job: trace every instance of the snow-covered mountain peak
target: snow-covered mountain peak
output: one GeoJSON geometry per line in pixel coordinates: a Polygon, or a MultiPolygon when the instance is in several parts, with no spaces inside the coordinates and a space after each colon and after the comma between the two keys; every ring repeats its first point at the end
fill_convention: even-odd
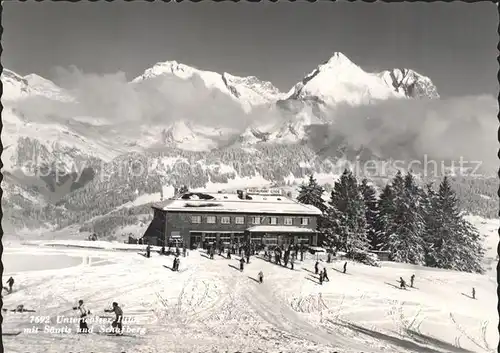
{"type": "Polygon", "coordinates": [[[171,74],[176,76],[180,78],[186,79],[191,78],[195,74],[201,71],[195,68],[178,62],[174,60],[175,61],[168,61],[156,63],[154,66],[148,69],[141,75],[134,79],[132,82],[139,82],[144,80],[153,78],[167,74],[171,74]]]}
{"type": "Polygon", "coordinates": [[[333,106],[339,103],[346,103],[352,105],[368,104],[374,100],[382,100],[397,96],[403,96],[394,92],[393,87],[390,87],[375,74],[368,73],[355,64],[342,53],[336,52],[331,58],[319,66],[309,74],[300,82],[295,85],[288,99],[312,101],[333,106]]]}
{"type": "Polygon", "coordinates": [[[55,83],[51,81],[36,74],[33,73],[28,75],[24,76],[24,78],[30,86],[35,86],[40,88],[51,89],[60,89],[55,83]]]}
{"type": "Polygon", "coordinates": [[[404,93],[407,98],[424,98],[437,99],[440,97],[435,86],[429,78],[418,73],[411,69],[404,68],[402,69],[385,70],[378,75],[389,85],[393,86],[396,92],[400,93],[404,93]]]}
{"type": "Polygon", "coordinates": [[[3,92],[2,99],[6,101],[27,98],[31,96],[42,96],[50,99],[62,101],[69,101],[73,99],[68,93],[51,81],[35,74],[31,74],[24,76],[24,77],[10,70],[4,68],[1,75],[1,79],[3,86],[3,92]]]}
{"type": "Polygon", "coordinates": [[[224,72],[222,75],[223,82],[234,97],[240,99],[244,105],[247,111],[255,106],[273,103],[280,99],[284,98],[284,95],[270,82],[261,80],[254,76],[240,77],[224,72]]]}
{"type": "Polygon", "coordinates": [[[206,88],[211,89],[215,89],[227,95],[236,102],[240,103],[243,109],[248,112],[255,106],[272,103],[283,97],[280,91],[269,82],[259,80],[256,76],[240,77],[224,72],[222,75],[216,72],[203,70],[180,63],[176,61],[167,61],[158,63],[148,69],[141,75],[133,80],[132,83],[139,83],[151,79],[165,75],[171,75],[184,80],[190,80],[196,77],[201,80],[206,88]]]}
{"type": "Polygon", "coordinates": [[[318,66],[319,71],[345,69],[362,70],[358,66],[351,61],[347,56],[340,52],[335,52],[329,59],[322,64],[318,66]]]}

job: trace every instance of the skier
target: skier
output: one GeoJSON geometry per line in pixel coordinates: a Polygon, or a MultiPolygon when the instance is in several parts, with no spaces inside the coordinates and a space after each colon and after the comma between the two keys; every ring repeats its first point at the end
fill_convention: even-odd
{"type": "Polygon", "coordinates": [[[80,314],[79,326],[79,330],[78,333],[89,333],[88,324],[87,326],[86,318],[89,313],[90,315],[90,311],[88,311],[84,305],[83,300],[79,300],[78,305],[77,307],[73,307],[73,310],[79,310],[80,314]]]}
{"type": "Polygon", "coordinates": [[[400,277],[400,288],[402,289],[406,289],[406,283],[402,277],[400,277]]]}
{"type": "Polygon", "coordinates": [[[292,256],[292,259],[290,261],[291,266],[291,270],[294,270],[294,260],[292,256]]]}
{"type": "Polygon", "coordinates": [[[228,247],[227,254],[227,259],[231,259],[231,251],[228,247]]]}
{"type": "Polygon", "coordinates": [[[210,249],[210,259],[214,259],[214,250],[212,246],[210,249]]]}
{"type": "Polygon", "coordinates": [[[108,309],[103,310],[106,312],[114,312],[116,316],[116,319],[112,322],[112,326],[114,330],[117,335],[121,335],[122,333],[122,323],[123,313],[122,309],[118,306],[118,303],[114,302],[112,304],[113,308],[108,310],[108,309]]]}
{"type": "Polygon", "coordinates": [[[319,277],[319,281],[321,285],[323,284],[323,280],[324,280],[323,276],[323,272],[320,272],[319,277]]]}
{"type": "Polygon", "coordinates": [[[240,259],[240,271],[243,271],[244,267],[244,265],[245,261],[243,257],[240,259]]]}
{"type": "Polygon", "coordinates": [[[175,271],[177,271],[178,273],[179,269],[180,261],[179,257],[176,257],[175,267],[175,271]]]}
{"type": "Polygon", "coordinates": [[[343,273],[345,274],[346,273],[347,265],[347,261],[346,261],[343,266],[343,273]]]}
{"type": "Polygon", "coordinates": [[[324,268],[322,274],[323,272],[323,279],[329,282],[329,278],[328,277],[326,268],[324,268]]]}
{"type": "Polygon", "coordinates": [[[472,298],[475,299],[476,299],[476,292],[474,286],[472,289],[472,298]]]}
{"type": "Polygon", "coordinates": [[[410,278],[410,287],[413,288],[414,284],[414,280],[415,276],[413,273],[412,276],[410,278]]]}
{"type": "Polygon", "coordinates": [[[150,251],[151,249],[149,243],[146,248],[146,257],[149,258],[150,258],[150,251]]]}
{"type": "Polygon", "coordinates": [[[14,283],[14,281],[13,277],[10,277],[7,282],[8,286],[9,286],[8,291],[10,293],[12,292],[12,288],[14,283]]]}
{"type": "Polygon", "coordinates": [[[319,261],[316,261],[314,268],[315,268],[315,274],[318,274],[319,272],[319,261]]]}
{"type": "Polygon", "coordinates": [[[327,263],[331,263],[332,256],[330,255],[332,255],[330,251],[328,254],[327,261],[327,263]]]}
{"type": "Polygon", "coordinates": [[[259,279],[259,282],[262,283],[263,283],[263,278],[264,276],[262,271],[260,271],[258,275],[259,279]]]}
{"type": "Polygon", "coordinates": [[[162,245],[160,252],[161,255],[165,255],[165,247],[166,246],[162,245]]]}

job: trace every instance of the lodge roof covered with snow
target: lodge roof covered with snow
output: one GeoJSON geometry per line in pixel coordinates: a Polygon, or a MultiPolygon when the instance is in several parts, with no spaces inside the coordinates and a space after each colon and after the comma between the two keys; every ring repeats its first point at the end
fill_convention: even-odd
{"type": "Polygon", "coordinates": [[[156,204],[152,207],[165,211],[186,212],[202,212],[209,213],[213,212],[222,213],[237,213],[260,214],[285,214],[308,215],[321,215],[321,211],[313,206],[299,203],[289,198],[279,195],[245,195],[229,193],[209,193],[193,192],[184,194],[179,197],[156,204]]]}

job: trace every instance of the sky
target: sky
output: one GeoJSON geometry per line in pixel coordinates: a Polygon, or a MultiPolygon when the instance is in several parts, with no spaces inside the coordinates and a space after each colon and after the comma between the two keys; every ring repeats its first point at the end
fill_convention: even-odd
{"type": "Polygon", "coordinates": [[[132,79],[157,62],[173,60],[202,69],[230,73],[241,76],[252,75],[271,82],[285,92],[338,50],[367,71],[378,71],[391,68],[411,68],[431,78],[442,97],[489,94],[496,96],[498,92],[497,72],[498,14],[496,6],[488,1],[475,4],[460,3],[402,3],[396,4],[356,2],[276,3],[225,3],[97,2],[58,3],[52,2],[5,2],[3,12],[2,65],[22,75],[33,73],[55,80],[56,67],[76,66],[85,73],[115,73],[122,70],[128,79],[132,79]]]}

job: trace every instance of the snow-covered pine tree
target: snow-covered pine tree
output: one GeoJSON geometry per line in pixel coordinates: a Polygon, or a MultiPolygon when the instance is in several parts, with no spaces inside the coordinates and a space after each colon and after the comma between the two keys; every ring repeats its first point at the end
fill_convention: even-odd
{"type": "Polygon", "coordinates": [[[440,184],[438,192],[433,192],[433,201],[430,206],[429,215],[426,226],[427,233],[426,237],[432,245],[426,259],[426,265],[433,267],[443,268],[469,272],[482,272],[481,260],[484,255],[484,250],[482,246],[480,235],[474,227],[462,217],[458,207],[458,202],[455,194],[452,189],[448,178],[445,176],[440,184]]]}
{"type": "Polygon", "coordinates": [[[387,250],[388,242],[388,236],[390,229],[391,225],[391,221],[395,218],[395,199],[393,190],[390,184],[387,183],[379,197],[378,202],[378,208],[379,212],[375,222],[375,240],[371,243],[375,245],[375,250],[383,251],[387,250]]]}
{"type": "MultiPolygon", "coordinates": [[[[390,221],[390,227],[388,235],[388,249],[390,252],[390,257],[392,261],[423,265],[425,257],[425,248],[424,237],[425,225],[421,210],[422,204],[420,200],[421,196],[419,188],[412,174],[408,172],[403,181],[403,190],[400,192],[395,192],[395,215],[390,221]]],[[[395,191],[401,187],[400,180],[395,178],[393,185],[395,191]]]]}
{"type": "Polygon", "coordinates": [[[376,236],[376,228],[375,224],[379,213],[377,197],[375,188],[371,184],[370,185],[365,177],[360,184],[360,191],[363,196],[364,203],[365,207],[365,213],[367,232],[367,236],[371,250],[377,250],[380,246],[379,242],[376,236]]]}
{"type": "Polygon", "coordinates": [[[323,215],[318,217],[317,222],[317,230],[320,232],[324,245],[331,248],[333,243],[331,239],[327,240],[328,237],[331,237],[332,233],[332,225],[328,222],[326,220],[327,215],[325,213],[327,210],[327,208],[322,197],[324,192],[323,186],[319,185],[317,181],[311,173],[307,184],[302,184],[299,188],[299,194],[297,198],[297,201],[303,204],[311,205],[317,208],[322,211],[323,215]]]}
{"type": "Polygon", "coordinates": [[[299,188],[299,194],[297,197],[297,201],[303,204],[311,205],[319,209],[323,212],[327,209],[322,198],[323,193],[325,189],[320,185],[319,185],[317,181],[312,174],[309,177],[308,183],[306,184],[303,183],[299,188]]]}
{"type": "Polygon", "coordinates": [[[433,187],[433,183],[431,182],[426,184],[426,188],[422,190],[422,215],[424,220],[425,228],[423,237],[426,246],[425,253],[425,263],[427,266],[434,262],[433,257],[434,238],[437,230],[436,225],[436,214],[434,211],[436,208],[436,203],[437,195],[433,187]]]}
{"type": "Polygon", "coordinates": [[[366,228],[365,207],[363,197],[361,193],[356,179],[352,172],[346,169],[338,181],[334,185],[331,195],[331,199],[329,203],[331,207],[330,211],[335,223],[334,230],[338,237],[338,245],[349,254],[357,250],[368,250],[368,240],[366,234],[366,228]]]}

